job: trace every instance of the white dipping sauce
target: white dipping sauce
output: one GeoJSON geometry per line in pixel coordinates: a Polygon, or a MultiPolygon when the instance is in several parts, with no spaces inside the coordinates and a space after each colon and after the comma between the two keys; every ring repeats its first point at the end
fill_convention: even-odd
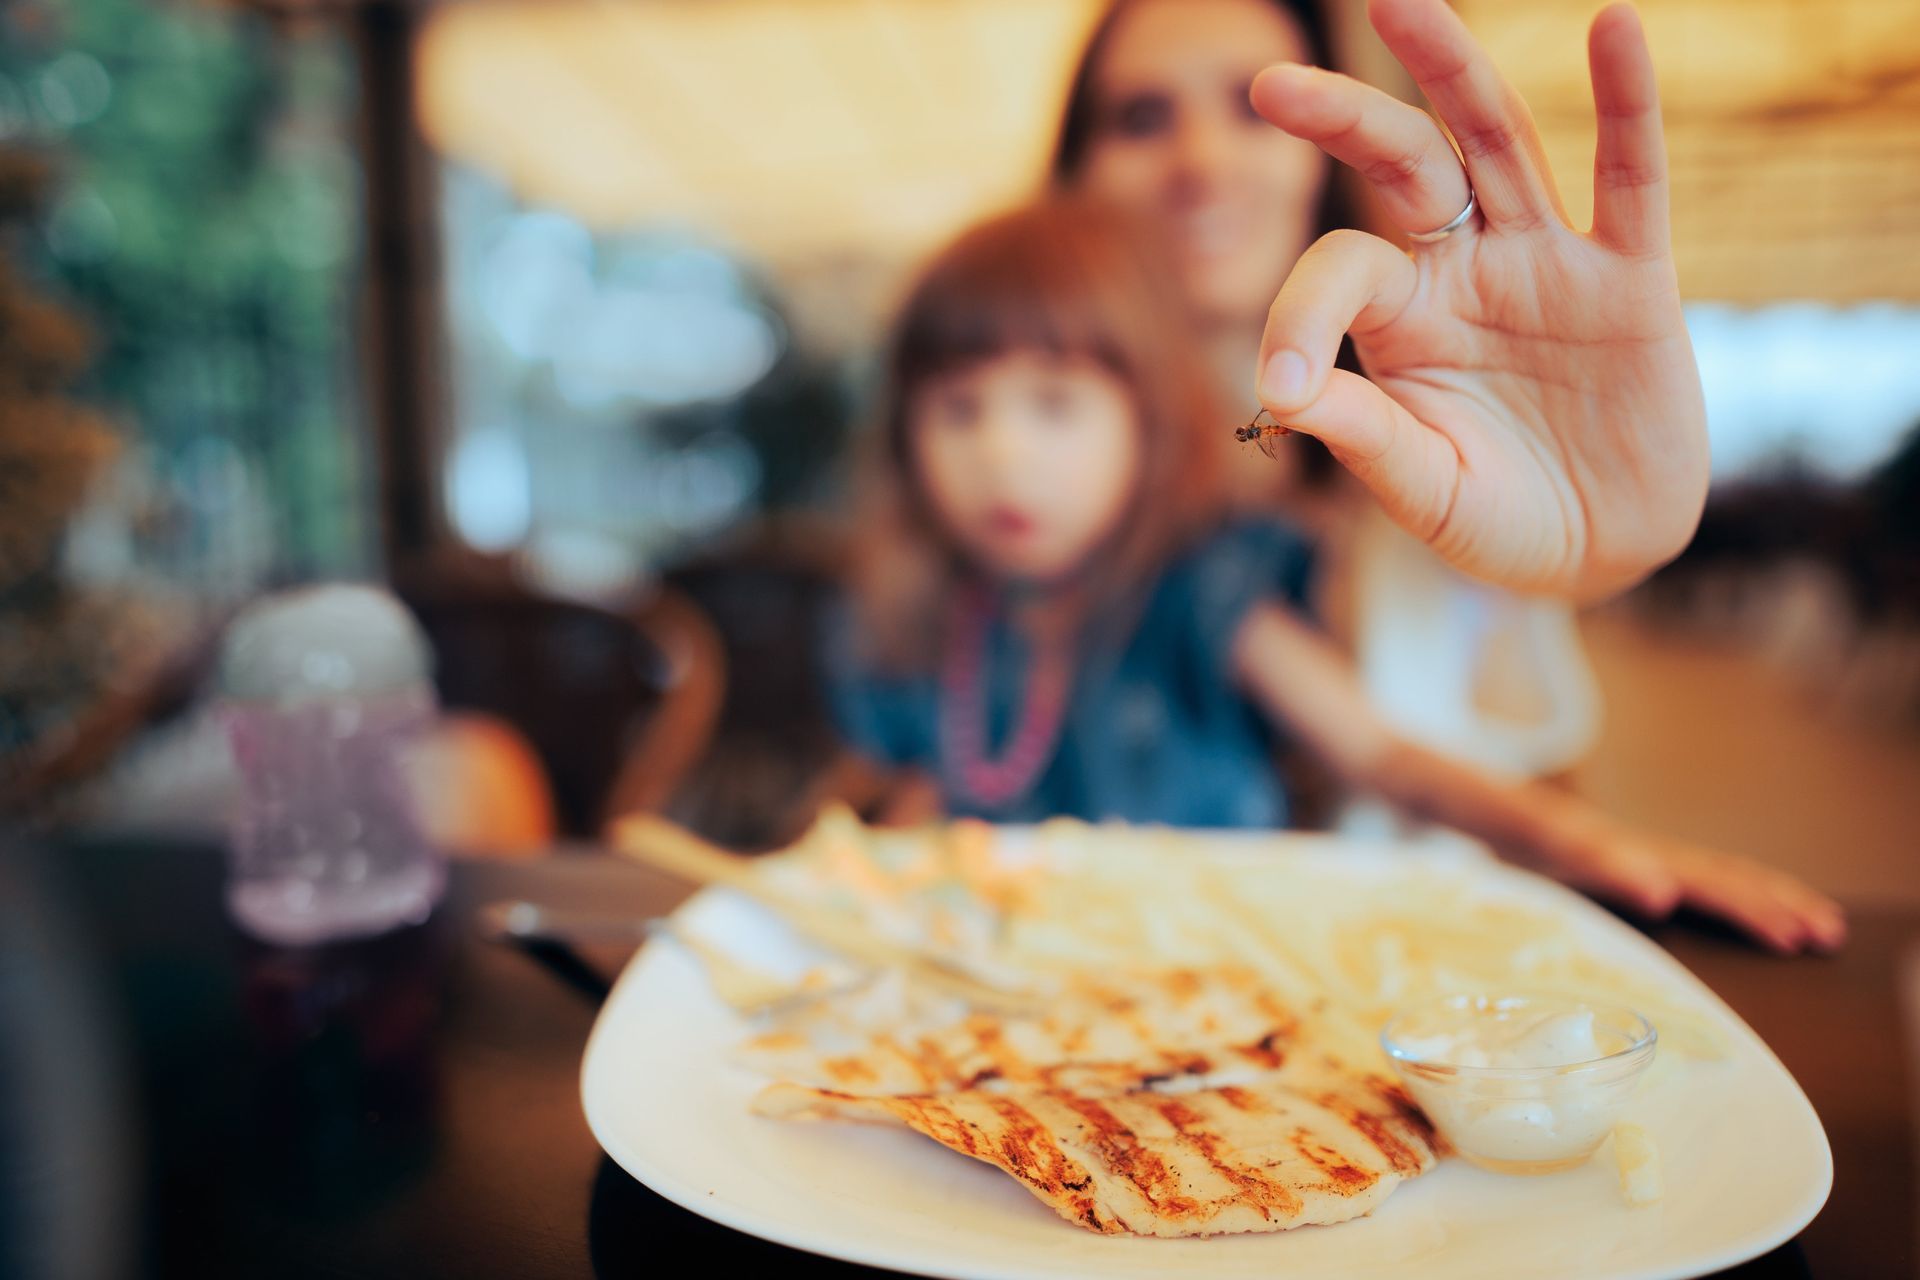
{"type": "Polygon", "coordinates": [[[1623,1092],[1611,1071],[1558,1073],[1550,1069],[1592,1062],[1629,1046],[1618,1033],[1597,1028],[1591,1008],[1507,1018],[1466,1014],[1455,1025],[1397,1036],[1403,1077],[1416,1102],[1463,1154],[1499,1162],[1542,1164],[1584,1157],[1606,1137],[1618,1113],[1623,1092]],[[1456,1074],[1422,1067],[1533,1069],[1519,1076],[1456,1074]]]}
{"type": "Polygon", "coordinates": [[[1585,1008],[1565,1013],[1546,1013],[1530,1018],[1503,1020],[1476,1016],[1454,1028],[1421,1035],[1402,1035],[1397,1044],[1414,1059],[1437,1064],[1482,1068],[1549,1068],[1591,1061],[1613,1050],[1602,1048],[1596,1034],[1593,1011],[1585,1008]]]}

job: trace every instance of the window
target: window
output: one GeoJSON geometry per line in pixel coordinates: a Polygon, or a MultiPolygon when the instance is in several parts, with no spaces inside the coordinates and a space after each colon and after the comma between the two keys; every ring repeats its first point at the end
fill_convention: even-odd
{"type": "Polygon", "coordinates": [[[119,0],[10,4],[0,17],[0,146],[52,157],[57,175],[42,214],[8,249],[24,286],[75,313],[93,332],[97,349],[74,393],[104,410],[124,444],[70,538],[72,572],[95,583],[142,584],[206,603],[236,599],[270,579],[356,571],[369,565],[367,483],[353,376],[351,305],[359,226],[357,172],[350,141],[352,63],[341,43],[321,30],[282,29],[235,8],[119,0]]]}

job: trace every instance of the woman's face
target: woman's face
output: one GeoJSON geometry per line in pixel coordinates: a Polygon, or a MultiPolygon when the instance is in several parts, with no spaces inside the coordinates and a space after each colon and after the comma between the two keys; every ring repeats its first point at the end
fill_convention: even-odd
{"type": "Polygon", "coordinates": [[[916,476],[938,522],[975,564],[996,577],[1040,583],[1056,582],[1081,568],[1117,528],[1132,497],[1140,461],[1139,427],[1129,389],[1104,367],[1088,359],[1017,350],[928,380],[910,399],[908,423],[916,476]]]}
{"type": "Polygon", "coordinates": [[[1267,64],[1306,59],[1305,43],[1291,20],[1263,0],[1138,0],[1122,11],[1093,73],[1093,129],[1077,187],[1160,221],[1169,234],[1189,300],[1207,321],[1255,325],[1311,236],[1329,165],[1318,148],[1268,125],[1247,101],[1251,80],[1267,64]]]}

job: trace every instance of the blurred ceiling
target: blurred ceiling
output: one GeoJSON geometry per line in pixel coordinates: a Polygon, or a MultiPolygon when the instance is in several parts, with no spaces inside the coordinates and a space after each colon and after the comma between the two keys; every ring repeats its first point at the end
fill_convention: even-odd
{"type": "MultiPolygon", "coordinates": [[[[1674,232],[1682,288],[1688,297],[1741,302],[1802,298],[1847,301],[1875,298],[1920,300],[1920,6],[1913,0],[1639,0],[1659,74],[1670,151],[1674,232]]],[[[1587,77],[1584,31],[1598,5],[1593,0],[1454,0],[1533,109],[1568,207],[1582,223],[1590,207],[1594,117],[1587,77]]]]}
{"type": "MultiPolygon", "coordinates": [[[[428,137],[442,150],[505,180],[527,203],[560,207],[600,228],[678,222],[717,232],[767,259],[912,257],[984,209],[1023,198],[1041,175],[1071,59],[1101,0],[508,0],[443,6],[432,13],[419,48],[420,113],[428,137]]],[[[1913,0],[1641,0],[1668,111],[1679,271],[1688,297],[1726,300],[1920,298],[1920,28],[1913,0]]],[[[1584,40],[1594,0],[1454,0],[1535,111],[1568,206],[1582,222],[1590,205],[1593,122],[1584,40]]],[[[1338,23],[1367,78],[1385,84],[1376,47],[1350,38],[1363,0],[1339,0],[1338,23]]]]}
{"type": "Polygon", "coordinates": [[[502,178],[531,204],[558,206],[603,229],[676,222],[719,233],[773,260],[870,253],[893,259],[917,254],[987,208],[1016,201],[1034,189],[1046,162],[1072,56],[1098,9],[1097,0],[677,0],[450,5],[432,14],[419,47],[419,106],[426,135],[440,149],[502,178]]]}

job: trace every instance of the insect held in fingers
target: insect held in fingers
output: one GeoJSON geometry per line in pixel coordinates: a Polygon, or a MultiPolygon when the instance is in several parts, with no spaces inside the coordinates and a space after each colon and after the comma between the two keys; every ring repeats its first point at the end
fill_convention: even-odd
{"type": "Polygon", "coordinates": [[[1277,421],[1267,409],[1261,408],[1246,425],[1235,429],[1235,439],[1242,443],[1255,443],[1266,456],[1274,459],[1274,441],[1291,434],[1291,429],[1277,421]]]}

